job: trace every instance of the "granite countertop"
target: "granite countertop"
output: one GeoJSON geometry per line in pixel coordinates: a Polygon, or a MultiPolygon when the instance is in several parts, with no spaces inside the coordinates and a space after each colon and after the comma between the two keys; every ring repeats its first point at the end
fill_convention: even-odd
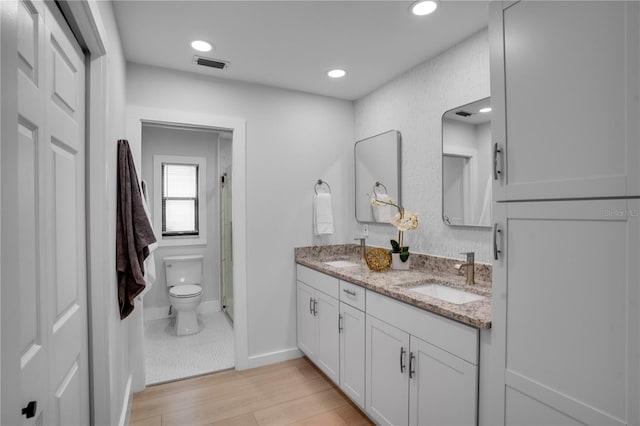
{"type": "Polygon", "coordinates": [[[454,267],[456,263],[463,263],[459,260],[411,253],[411,266],[408,271],[388,270],[381,272],[376,272],[369,269],[363,259],[358,245],[346,244],[347,245],[303,247],[295,249],[295,262],[299,264],[417,307],[479,329],[491,328],[491,265],[476,264],[476,285],[466,285],[464,274],[459,274],[454,267]],[[440,299],[409,291],[413,285],[435,283],[487,297],[483,300],[460,304],[453,304],[440,299]],[[323,262],[332,260],[346,260],[359,264],[352,267],[333,267],[323,262]]]}

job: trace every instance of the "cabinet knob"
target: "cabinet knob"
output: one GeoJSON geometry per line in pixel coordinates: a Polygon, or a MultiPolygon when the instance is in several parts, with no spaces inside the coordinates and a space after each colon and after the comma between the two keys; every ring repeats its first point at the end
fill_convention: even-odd
{"type": "Polygon", "coordinates": [[[34,417],[37,410],[37,401],[30,401],[27,405],[26,407],[22,408],[22,412],[21,410],[22,415],[26,416],[27,419],[34,417]]]}

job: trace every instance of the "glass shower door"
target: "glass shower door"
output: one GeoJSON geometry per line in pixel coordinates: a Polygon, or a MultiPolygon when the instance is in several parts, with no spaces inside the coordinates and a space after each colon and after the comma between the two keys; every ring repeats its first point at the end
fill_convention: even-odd
{"type": "Polygon", "coordinates": [[[232,202],[231,193],[231,167],[229,167],[221,178],[220,204],[221,230],[221,275],[222,297],[222,309],[233,323],[233,263],[232,240],[232,202]]]}

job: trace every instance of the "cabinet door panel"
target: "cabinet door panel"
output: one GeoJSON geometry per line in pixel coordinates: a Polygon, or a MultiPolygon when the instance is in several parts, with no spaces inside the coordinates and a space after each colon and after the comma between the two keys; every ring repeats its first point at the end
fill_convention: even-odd
{"type": "Polygon", "coordinates": [[[408,403],[409,399],[408,366],[409,334],[368,315],[366,315],[366,411],[378,424],[399,425],[408,425],[408,403]],[[401,371],[401,363],[405,366],[401,371]],[[404,357],[400,356],[404,353],[404,357]]]}
{"type": "Polygon", "coordinates": [[[516,426],[576,426],[584,424],[550,407],[511,388],[507,388],[506,392],[507,412],[505,413],[506,419],[506,424],[516,426]]]}
{"type": "Polygon", "coordinates": [[[323,371],[328,376],[337,384],[339,384],[339,338],[338,327],[339,305],[338,300],[319,291],[316,291],[316,334],[317,338],[316,355],[316,363],[323,371]]]}
{"type": "Polygon", "coordinates": [[[410,350],[413,359],[410,366],[415,372],[410,380],[410,424],[423,426],[466,425],[476,425],[477,397],[477,367],[453,355],[415,337],[411,335],[410,350]]]}
{"type": "Polygon", "coordinates": [[[584,1],[532,2],[522,1],[501,11],[497,19],[492,19],[492,26],[501,27],[503,36],[492,37],[492,96],[494,100],[493,134],[503,150],[504,160],[503,183],[494,188],[494,199],[547,199],[635,195],[639,194],[638,115],[638,2],[598,2],[584,1]]]}
{"type": "Polygon", "coordinates": [[[345,393],[348,396],[361,407],[364,408],[365,404],[365,331],[365,313],[342,302],[340,304],[341,325],[340,344],[340,387],[345,393]]]}
{"type": "Polygon", "coordinates": [[[315,338],[315,318],[312,313],[312,309],[314,290],[305,284],[297,281],[297,340],[298,346],[310,359],[315,360],[315,349],[316,345],[315,338]]]}
{"type": "MultiPolygon", "coordinates": [[[[594,201],[511,203],[505,207],[506,223],[503,236],[506,247],[506,257],[495,265],[494,283],[496,290],[494,300],[497,304],[506,303],[505,308],[495,309],[505,317],[496,316],[496,332],[506,335],[505,386],[586,424],[624,424],[637,422],[638,392],[638,330],[638,222],[638,200],[614,200],[610,201],[594,201]]],[[[507,406],[505,413],[518,413],[519,409],[507,406]]]]}

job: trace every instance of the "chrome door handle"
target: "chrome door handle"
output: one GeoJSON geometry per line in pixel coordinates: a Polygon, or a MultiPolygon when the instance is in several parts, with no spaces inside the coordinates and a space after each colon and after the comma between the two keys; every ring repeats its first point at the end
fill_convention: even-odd
{"type": "Polygon", "coordinates": [[[494,223],[493,230],[493,244],[494,260],[499,260],[500,255],[501,251],[498,247],[498,240],[497,242],[498,235],[501,231],[498,227],[498,223],[494,223]]]}
{"type": "Polygon", "coordinates": [[[415,356],[413,352],[410,353],[409,368],[409,377],[410,379],[414,377],[415,375],[415,366],[414,364],[415,356]]]}
{"type": "Polygon", "coordinates": [[[313,315],[316,316],[317,316],[317,301],[315,298],[313,301],[313,315]]]}
{"type": "Polygon", "coordinates": [[[343,289],[343,292],[351,296],[356,296],[356,293],[353,291],[347,289],[343,289]]]}
{"type": "Polygon", "coordinates": [[[341,333],[343,329],[342,323],[343,317],[340,313],[339,315],[338,322],[338,332],[341,333]]]}
{"type": "Polygon", "coordinates": [[[400,356],[400,370],[403,374],[406,367],[406,364],[404,363],[406,350],[405,352],[405,350],[404,347],[401,347],[400,356]]]}
{"type": "Polygon", "coordinates": [[[493,149],[493,174],[494,180],[499,180],[502,171],[498,169],[498,155],[502,153],[502,150],[498,148],[498,143],[495,143],[493,149]]]}
{"type": "Polygon", "coordinates": [[[311,315],[313,315],[314,314],[313,309],[313,298],[310,298],[309,301],[309,310],[311,315]]]}

